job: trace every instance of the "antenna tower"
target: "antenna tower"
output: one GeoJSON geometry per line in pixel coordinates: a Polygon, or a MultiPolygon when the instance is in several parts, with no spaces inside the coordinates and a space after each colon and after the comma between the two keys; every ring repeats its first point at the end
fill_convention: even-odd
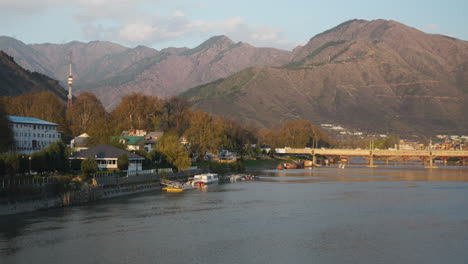
{"type": "Polygon", "coordinates": [[[71,106],[72,104],[72,86],[73,82],[72,69],[72,54],[70,51],[69,60],[69,67],[68,84],[68,101],[67,106],[68,110],[71,106]]]}

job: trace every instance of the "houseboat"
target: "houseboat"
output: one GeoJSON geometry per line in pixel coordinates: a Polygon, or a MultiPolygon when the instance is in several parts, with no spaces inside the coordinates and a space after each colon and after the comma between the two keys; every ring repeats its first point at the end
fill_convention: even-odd
{"type": "Polygon", "coordinates": [[[201,183],[205,184],[203,185],[210,184],[218,183],[219,179],[217,174],[209,173],[205,173],[207,174],[203,174],[195,175],[193,181],[194,184],[201,183]]]}

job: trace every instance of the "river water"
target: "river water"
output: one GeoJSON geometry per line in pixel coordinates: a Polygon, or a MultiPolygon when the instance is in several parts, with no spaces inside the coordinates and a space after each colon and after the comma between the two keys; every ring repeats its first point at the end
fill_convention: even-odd
{"type": "Polygon", "coordinates": [[[468,167],[454,167],[429,170],[416,166],[399,166],[372,168],[358,166],[342,169],[329,167],[311,170],[265,171],[260,173],[261,179],[257,181],[218,185],[182,193],[167,193],[155,192],[98,202],[87,206],[55,209],[0,218],[0,263],[236,263],[468,263],[468,167]]]}

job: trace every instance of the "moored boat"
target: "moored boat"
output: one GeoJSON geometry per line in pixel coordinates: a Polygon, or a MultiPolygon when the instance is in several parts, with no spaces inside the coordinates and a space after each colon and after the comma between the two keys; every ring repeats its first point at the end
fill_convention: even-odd
{"type": "Polygon", "coordinates": [[[195,175],[194,177],[193,182],[196,185],[201,185],[214,184],[219,182],[219,179],[217,174],[211,173],[206,173],[204,174],[195,175]]]}
{"type": "Polygon", "coordinates": [[[182,192],[186,190],[190,190],[194,189],[194,187],[188,186],[183,186],[181,187],[166,187],[162,188],[162,191],[173,192],[182,192]]]}
{"type": "Polygon", "coordinates": [[[285,163],[284,166],[284,168],[289,169],[296,169],[298,168],[297,164],[293,163],[285,163]]]}

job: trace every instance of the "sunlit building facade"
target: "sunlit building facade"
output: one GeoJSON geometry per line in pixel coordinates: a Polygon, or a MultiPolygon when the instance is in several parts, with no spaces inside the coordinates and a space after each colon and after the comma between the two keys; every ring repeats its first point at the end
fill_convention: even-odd
{"type": "Polygon", "coordinates": [[[11,128],[14,136],[15,144],[11,152],[30,154],[41,150],[47,147],[52,143],[61,139],[61,133],[57,130],[58,124],[35,118],[15,116],[7,116],[11,128]]]}

